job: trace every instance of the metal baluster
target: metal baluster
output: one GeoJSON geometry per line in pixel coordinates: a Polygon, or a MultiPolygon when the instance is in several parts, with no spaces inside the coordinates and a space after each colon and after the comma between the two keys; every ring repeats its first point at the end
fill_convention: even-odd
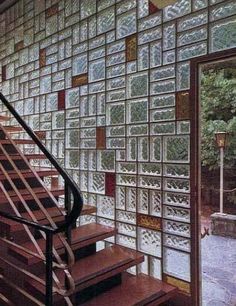
{"type": "Polygon", "coordinates": [[[52,251],[53,245],[53,233],[49,231],[47,231],[46,234],[46,288],[45,305],[48,306],[53,306],[53,279],[52,275],[53,271],[52,267],[53,255],[52,251]]]}

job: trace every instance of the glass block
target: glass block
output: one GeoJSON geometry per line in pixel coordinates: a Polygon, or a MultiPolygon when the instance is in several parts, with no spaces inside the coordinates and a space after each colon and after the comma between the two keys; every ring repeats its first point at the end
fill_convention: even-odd
{"type": "Polygon", "coordinates": [[[108,127],[107,130],[107,136],[110,137],[114,137],[125,136],[125,127],[123,126],[117,126],[115,127],[108,127]]]}
{"type": "Polygon", "coordinates": [[[236,14],[236,5],[235,1],[227,1],[229,2],[224,2],[220,4],[213,7],[211,7],[210,12],[210,21],[216,21],[216,20],[225,18],[230,16],[236,14]]]}
{"type": "Polygon", "coordinates": [[[137,143],[136,138],[128,138],[127,145],[127,160],[131,161],[135,161],[137,157],[137,143]]]}
{"type": "Polygon", "coordinates": [[[116,11],[117,14],[121,14],[126,12],[130,10],[135,8],[137,4],[136,2],[138,1],[135,0],[128,0],[117,4],[116,11]]]}
{"type": "Polygon", "coordinates": [[[165,137],[164,140],[164,161],[169,162],[189,162],[190,156],[190,147],[189,149],[190,143],[189,136],[174,136],[172,137],[165,137]]]}
{"type": "Polygon", "coordinates": [[[66,131],[66,147],[69,148],[75,148],[79,147],[79,131],[77,130],[70,130],[66,131]]]}
{"type": "Polygon", "coordinates": [[[166,21],[178,18],[191,12],[191,1],[189,0],[180,0],[175,3],[175,4],[167,6],[167,7],[163,9],[163,20],[166,21]]]}
{"type": "Polygon", "coordinates": [[[136,176],[133,175],[119,174],[117,178],[118,178],[118,184],[121,185],[128,186],[132,187],[133,185],[135,188],[136,184],[136,176]]]}
{"type": "Polygon", "coordinates": [[[43,94],[51,92],[51,76],[43,76],[45,77],[41,77],[40,80],[40,94],[43,94]]]}
{"type": "Polygon", "coordinates": [[[235,18],[232,18],[216,23],[210,25],[210,52],[215,52],[217,51],[231,48],[236,47],[236,23],[235,18]]]}
{"type": "Polygon", "coordinates": [[[177,133],[180,134],[189,134],[190,132],[190,122],[188,121],[179,121],[177,124],[177,133]]]}
{"type": "Polygon", "coordinates": [[[125,52],[119,52],[121,53],[117,53],[109,56],[108,55],[106,63],[107,67],[110,66],[119,64],[125,62],[126,58],[126,56],[125,52]]]}
{"type": "Polygon", "coordinates": [[[147,137],[143,137],[138,139],[138,160],[141,161],[148,161],[149,159],[149,144],[148,139],[147,137]]]}
{"type": "Polygon", "coordinates": [[[123,100],[125,100],[125,89],[120,89],[122,90],[118,90],[110,92],[107,93],[107,102],[113,102],[123,100]]]}
{"type": "Polygon", "coordinates": [[[124,37],[128,36],[136,32],[137,28],[136,19],[136,11],[132,11],[121,15],[117,17],[117,29],[116,27],[117,33],[117,38],[120,39],[124,37]]]}
{"type": "Polygon", "coordinates": [[[184,62],[186,63],[178,63],[177,66],[177,90],[180,91],[185,90],[190,88],[190,63],[188,62],[184,62]]]}
{"type": "Polygon", "coordinates": [[[77,75],[87,73],[87,58],[87,54],[82,54],[84,55],[80,55],[73,58],[72,69],[73,75],[77,75]]]}
{"type": "Polygon", "coordinates": [[[138,50],[138,66],[140,71],[143,70],[148,69],[149,67],[149,46],[145,46],[147,45],[143,46],[140,46],[138,50]]]}
{"type": "Polygon", "coordinates": [[[107,81],[107,90],[111,90],[125,87],[125,77],[117,77],[119,78],[115,78],[107,81]]]}
{"type": "Polygon", "coordinates": [[[172,24],[167,24],[163,29],[163,51],[175,48],[176,42],[176,28],[175,23],[170,23],[172,24]]]}
{"type": "Polygon", "coordinates": [[[125,187],[123,187],[117,186],[116,189],[116,208],[119,209],[125,210],[125,206],[126,200],[125,200],[126,198],[125,187]]]}
{"type": "Polygon", "coordinates": [[[147,30],[156,26],[160,24],[161,22],[161,13],[159,12],[155,13],[157,14],[153,14],[141,20],[140,19],[139,27],[139,31],[147,30]]]}
{"type": "Polygon", "coordinates": [[[159,123],[151,124],[151,135],[166,135],[175,134],[175,123],[173,122],[169,122],[171,123],[159,123]]]}
{"type": "Polygon", "coordinates": [[[121,103],[114,103],[107,105],[107,124],[109,125],[124,124],[125,120],[125,106],[123,102],[121,103]]]}
{"type": "Polygon", "coordinates": [[[190,198],[189,194],[183,194],[172,192],[164,192],[164,202],[165,204],[189,208],[190,206],[190,198]]]}
{"type": "Polygon", "coordinates": [[[112,197],[110,197],[98,195],[97,200],[97,215],[101,217],[103,217],[109,219],[114,219],[115,213],[115,207],[114,198],[112,197]]]}
{"type": "Polygon", "coordinates": [[[160,189],[161,187],[161,179],[159,178],[147,176],[140,176],[139,179],[139,187],[147,188],[152,189],[160,189]]]}
{"type": "Polygon", "coordinates": [[[162,36],[162,32],[161,27],[157,27],[154,29],[149,30],[139,33],[138,39],[139,45],[145,44],[153,41],[159,39],[161,39],[162,36]]]}
{"type": "Polygon", "coordinates": [[[134,188],[126,188],[126,207],[127,211],[132,211],[136,212],[137,193],[136,189],[134,188]]]}
{"type": "Polygon", "coordinates": [[[121,222],[126,222],[124,223],[132,224],[136,225],[136,213],[130,212],[125,211],[117,210],[117,215],[116,219],[121,222]]]}
{"type": "Polygon", "coordinates": [[[136,249],[136,239],[135,239],[131,237],[118,234],[117,236],[116,234],[116,243],[123,246],[133,249],[136,249]]]}
{"type": "Polygon", "coordinates": [[[189,180],[185,180],[169,179],[165,179],[164,182],[164,189],[167,190],[179,192],[188,193],[190,190],[190,184],[189,180]]]}
{"type": "Polygon", "coordinates": [[[154,42],[150,44],[150,67],[153,68],[161,65],[162,61],[162,45],[160,41],[156,42],[154,42]]]}
{"type": "Polygon", "coordinates": [[[140,125],[132,125],[128,126],[128,130],[127,135],[130,136],[139,136],[148,135],[148,125],[144,124],[140,125]]]}
{"type": "Polygon", "coordinates": [[[179,251],[167,248],[164,248],[163,261],[163,272],[169,275],[171,275],[183,280],[190,281],[190,255],[179,251]],[[177,262],[178,264],[175,263],[177,262]]]}
{"type": "Polygon", "coordinates": [[[64,112],[54,112],[53,114],[52,123],[52,127],[55,129],[63,129],[64,127],[65,122],[64,117],[64,112]]]}
{"type": "Polygon", "coordinates": [[[106,8],[114,4],[115,4],[115,0],[101,0],[99,1],[98,1],[97,5],[98,11],[104,10],[106,8]]]}
{"type": "Polygon", "coordinates": [[[166,121],[171,120],[175,120],[175,109],[173,108],[169,108],[171,109],[156,110],[152,110],[150,115],[151,117],[150,121],[153,122],[166,121]]]}
{"type": "Polygon", "coordinates": [[[92,0],[81,0],[81,19],[87,18],[88,17],[96,13],[96,1],[92,0]]]}
{"type": "Polygon", "coordinates": [[[163,243],[165,246],[181,250],[188,252],[190,252],[191,249],[190,240],[186,238],[173,235],[169,234],[164,234],[163,237],[163,243]]]}
{"type": "Polygon", "coordinates": [[[208,3],[208,1],[206,0],[193,0],[193,10],[196,11],[204,8],[207,7],[208,3]]]}
{"type": "Polygon", "coordinates": [[[165,65],[169,64],[174,63],[176,58],[176,54],[175,50],[171,50],[163,52],[163,65],[165,65]]]}
{"type": "Polygon", "coordinates": [[[79,167],[79,152],[76,150],[67,150],[66,153],[66,166],[71,169],[75,169],[79,167]]]}
{"type": "Polygon", "coordinates": [[[146,256],[148,255],[144,256],[144,260],[140,265],[139,263],[138,269],[138,273],[141,273],[149,275],[148,274],[148,256],[146,256]]]}
{"type": "Polygon", "coordinates": [[[134,74],[129,76],[128,79],[128,90],[127,94],[128,98],[132,98],[142,96],[146,96],[148,93],[148,73],[144,72],[142,73],[134,74]]]}
{"type": "Polygon", "coordinates": [[[150,91],[151,95],[160,94],[168,93],[170,92],[174,92],[175,90],[175,80],[165,80],[167,81],[162,81],[151,83],[150,87],[150,91]]]}
{"type": "Polygon", "coordinates": [[[104,79],[105,77],[105,59],[99,59],[99,60],[92,62],[89,63],[89,81],[92,82],[104,79]]]}
{"type": "Polygon", "coordinates": [[[206,24],[208,21],[208,14],[207,10],[205,10],[198,13],[192,14],[179,20],[177,30],[178,28],[178,32],[190,30],[196,27],[206,24]]]}
{"type": "Polygon", "coordinates": [[[156,231],[144,228],[139,227],[138,230],[138,250],[147,254],[156,256],[161,257],[161,233],[156,231]]]}
{"type": "Polygon", "coordinates": [[[114,7],[111,7],[99,13],[97,17],[98,29],[98,34],[101,34],[108,31],[112,30],[115,26],[115,16],[114,7]]]}
{"type": "Polygon", "coordinates": [[[125,65],[123,64],[119,64],[121,65],[114,66],[107,68],[107,76],[105,77],[110,78],[111,78],[120,76],[125,75],[125,65]]]}
{"type": "Polygon", "coordinates": [[[139,0],[138,11],[138,18],[141,18],[149,15],[149,0],[139,0]]]}
{"type": "Polygon", "coordinates": [[[79,105],[79,94],[80,96],[79,88],[74,88],[76,89],[70,89],[66,91],[66,108],[78,107],[79,105]]]}
{"type": "Polygon", "coordinates": [[[127,122],[130,123],[139,123],[144,122],[148,120],[148,100],[146,99],[140,99],[138,100],[133,100],[128,102],[127,109],[127,122]]]}
{"type": "Polygon", "coordinates": [[[161,260],[157,258],[153,257],[151,257],[149,258],[150,262],[150,275],[155,278],[161,280],[162,278],[162,267],[161,260]]]}
{"type": "Polygon", "coordinates": [[[160,176],[161,174],[161,168],[160,164],[148,163],[139,163],[139,174],[147,175],[160,176]]]}
{"type": "Polygon", "coordinates": [[[94,193],[92,192],[99,194],[105,194],[105,175],[102,173],[90,173],[89,176],[89,190],[87,191],[94,193]]]}
{"type": "Polygon", "coordinates": [[[151,100],[151,108],[159,108],[163,107],[174,106],[175,104],[175,94],[166,94],[168,95],[163,95],[159,96],[151,97],[150,102],[151,100]]]}
{"type": "Polygon", "coordinates": [[[159,191],[151,190],[150,193],[150,214],[154,216],[161,217],[162,215],[162,200],[161,193],[159,191]]]}
{"type": "Polygon", "coordinates": [[[207,27],[206,26],[204,27],[198,28],[191,31],[185,32],[186,33],[181,33],[178,37],[178,44],[177,42],[178,47],[182,46],[196,42],[206,39],[207,39],[207,35],[208,35],[207,31],[207,27]]]}
{"type": "Polygon", "coordinates": [[[159,68],[158,68],[151,70],[150,76],[150,80],[153,81],[166,80],[166,79],[175,77],[175,66],[173,65],[168,66],[159,68]]]}
{"type": "Polygon", "coordinates": [[[104,151],[98,151],[98,169],[101,171],[111,172],[115,171],[115,153],[112,149],[111,151],[107,150],[102,150],[104,151]]]}
{"type": "Polygon", "coordinates": [[[207,52],[207,43],[205,42],[201,42],[190,46],[183,47],[178,49],[178,60],[180,61],[195,58],[193,57],[197,57],[201,55],[205,55],[207,52]]]}
{"type": "Polygon", "coordinates": [[[58,18],[57,14],[56,14],[52,16],[48,18],[47,17],[46,26],[46,36],[49,36],[57,32],[58,30],[58,18]]]}
{"type": "Polygon", "coordinates": [[[80,169],[85,170],[89,169],[88,168],[88,155],[87,151],[81,150],[80,153],[80,169]]]}
{"type": "Polygon", "coordinates": [[[138,211],[139,213],[148,214],[149,200],[149,194],[148,190],[142,189],[138,189],[138,211]]]}
{"type": "Polygon", "coordinates": [[[117,163],[117,172],[122,173],[136,174],[137,170],[136,164],[135,163],[119,162],[121,163],[117,163]]]}
{"type": "Polygon", "coordinates": [[[183,223],[178,222],[169,220],[163,220],[163,231],[167,233],[168,233],[185,237],[190,237],[190,235],[191,229],[189,224],[183,223]]]}
{"type": "Polygon", "coordinates": [[[110,54],[116,53],[122,51],[124,51],[126,49],[126,45],[125,40],[121,40],[117,41],[107,46],[107,52],[108,56],[110,54]]]}
{"type": "Polygon", "coordinates": [[[111,139],[107,139],[107,149],[124,149],[125,147],[125,138],[109,138],[111,139]]]}
{"type": "Polygon", "coordinates": [[[190,174],[190,167],[189,165],[169,164],[165,164],[164,167],[164,174],[165,176],[174,177],[185,178],[189,178],[190,174]]]}
{"type": "Polygon", "coordinates": [[[170,219],[176,221],[186,222],[189,223],[190,221],[190,210],[182,208],[172,206],[168,206],[164,205],[163,214],[164,218],[170,219]]]}
{"type": "Polygon", "coordinates": [[[132,237],[136,237],[136,227],[130,224],[120,223],[122,222],[117,222],[117,229],[119,234],[122,234],[127,235],[132,237]]]}

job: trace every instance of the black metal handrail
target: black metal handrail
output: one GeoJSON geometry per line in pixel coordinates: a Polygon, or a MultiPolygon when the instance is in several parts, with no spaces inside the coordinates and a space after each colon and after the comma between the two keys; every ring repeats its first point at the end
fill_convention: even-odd
{"type": "Polygon", "coordinates": [[[0,99],[6,107],[24,129],[27,133],[34,141],[47,158],[56,169],[61,176],[62,176],[65,181],[65,192],[67,195],[70,190],[73,195],[74,204],[72,208],[70,205],[72,203],[65,203],[65,206],[68,213],[65,222],[56,229],[56,233],[62,232],[66,230],[72,226],[76,221],[80,214],[82,210],[83,204],[83,200],[82,196],[78,187],[74,181],[66,171],[60,166],[58,162],[48,150],[38,137],[34,132],[22,118],[9,102],[4,96],[0,91],[0,99]]]}

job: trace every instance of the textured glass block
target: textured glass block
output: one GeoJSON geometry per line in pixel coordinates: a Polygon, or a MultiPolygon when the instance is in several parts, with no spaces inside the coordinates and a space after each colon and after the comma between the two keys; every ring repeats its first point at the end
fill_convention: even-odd
{"type": "Polygon", "coordinates": [[[236,14],[236,5],[235,1],[231,1],[225,2],[224,0],[224,2],[211,8],[210,11],[210,21],[214,21],[216,20],[225,18],[230,16],[236,14]]]}
{"type": "Polygon", "coordinates": [[[77,89],[71,89],[66,91],[66,108],[77,107],[78,107],[79,103],[79,88],[75,88],[77,89]]]}
{"type": "Polygon", "coordinates": [[[143,189],[139,189],[138,192],[138,211],[139,213],[148,214],[149,200],[149,194],[148,190],[143,189]]]}
{"type": "Polygon", "coordinates": [[[207,31],[207,27],[203,27],[195,29],[194,30],[183,33],[178,36],[178,44],[177,42],[178,47],[181,46],[194,43],[195,42],[197,42],[201,40],[207,39],[207,35],[208,35],[207,31]]]}
{"type": "Polygon", "coordinates": [[[139,187],[154,189],[160,189],[161,187],[161,179],[154,177],[144,176],[140,176],[139,179],[139,187]]]}
{"type": "Polygon", "coordinates": [[[125,65],[123,64],[115,66],[112,67],[109,67],[107,70],[107,78],[111,78],[121,76],[125,74],[125,65]]]}
{"type": "Polygon", "coordinates": [[[150,175],[156,176],[160,176],[161,174],[161,168],[160,164],[144,163],[140,163],[139,166],[139,174],[150,175]]]}
{"type": "Polygon", "coordinates": [[[162,215],[162,208],[161,193],[157,191],[153,190],[151,190],[150,193],[150,213],[151,215],[161,217],[162,215]]]}
{"type": "Polygon", "coordinates": [[[132,9],[136,7],[137,1],[135,0],[128,0],[117,4],[116,11],[117,14],[121,14],[127,12],[127,11],[132,9]]]}
{"type": "Polygon", "coordinates": [[[150,100],[151,102],[151,108],[159,108],[163,107],[174,106],[175,104],[175,94],[169,94],[160,96],[153,97],[152,96],[150,100]]]}
{"type": "Polygon", "coordinates": [[[136,22],[136,12],[134,11],[132,11],[121,15],[117,17],[117,29],[116,27],[117,33],[117,38],[120,39],[136,32],[137,25],[136,22]]]}
{"type": "Polygon", "coordinates": [[[208,21],[208,15],[207,11],[201,11],[201,12],[193,14],[179,20],[178,23],[178,29],[179,33],[181,31],[191,30],[192,28],[200,26],[206,24],[208,21]]]}
{"type": "Polygon", "coordinates": [[[75,148],[79,147],[79,131],[77,130],[70,130],[66,131],[66,147],[69,148],[75,148]]]}
{"type": "Polygon", "coordinates": [[[98,29],[98,34],[101,34],[108,31],[112,30],[115,26],[115,18],[114,7],[111,7],[99,13],[97,17],[98,29]]]}
{"type": "Polygon", "coordinates": [[[94,14],[95,12],[96,14],[96,1],[92,0],[81,0],[81,19],[87,18],[88,17],[94,14]]]}
{"type": "Polygon", "coordinates": [[[140,136],[147,135],[148,133],[148,125],[144,124],[140,125],[136,125],[138,126],[134,125],[128,126],[128,133],[127,131],[128,136],[140,136]]]}
{"type": "Polygon", "coordinates": [[[52,35],[53,34],[57,32],[58,30],[58,18],[57,14],[52,16],[48,18],[47,17],[46,26],[46,36],[52,35]]]}
{"type": "Polygon", "coordinates": [[[45,77],[41,77],[40,80],[40,94],[43,94],[51,92],[51,76],[43,76],[45,77]]]}
{"type": "Polygon", "coordinates": [[[71,151],[66,151],[66,165],[68,168],[72,168],[74,169],[79,167],[79,152],[76,150],[69,150],[71,151]]]}
{"type": "Polygon", "coordinates": [[[121,162],[117,164],[117,172],[122,173],[136,174],[137,170],[136,168],[137,168],[135,163],[134,163],[121,162]]]}
{"type": "Polygon", "coordinates": [[[188,252],[190,252],[191,249],[190,240],[186,238],[173,235],[168,234],[164,234],[163,237],[163,243],[165,246],[181,250],[188,252]]]}
{"type": "Polygon", "coordinates": [[[120,88],[125,87],[125,77],[118,77],[120,78],[115,78],[107,81],[107,90],[111,90],[120,88]]]}
{"type": "Polygon", "coordinates": [[[167,7],[163,9],[164,14],[163,17],[164,21],[166,21],[178,18],[191,12],[191,1],[189,0],[180,0],[175,3],[175,4],[167,6],[167,7]]]}
{"type": "Polygon", "coordinates": [[[189,162],[190,156],[190,147],[189,149],[190,143],[189,136],[175,136],[173,137],[165,137],[164,140],[164,161],[169,162],[189,162]]]}
{"type": "Polygon", "coordinates": [[[190,206],[190,196],[187,194],[181,194],[168,192],[164,192],[164,202],[165,204],[189,208],[190,206]]]}
{"type": "Polygon", "coordinates": [[[102,173],[90,173],[89,176],[89,192],[93,192],[99,194],[105,194],[105,175],[102,173]]]}
{"type": "Polygon", "coordinates": [[[102,0],[98,1],[97,5],[98,11],[100,11],[114,4],[115,4],[115,0],[102,0]]]}
{"type": "Polygon", "coordinates": [[[112,173],[115,169],[115,152],[111,150],[112,151],[105,150],[101,150],[103,151],[98,151],[98,167],[100,171],[105,171],[109,172],[112,171],[112,173]]]}
{"type": "Polygon", "coordinates": [[[64,112],[54,112],[53,115],[52,121],[52,125],[54,129],[63,129],[64,127],[65,122],[64,117],[64,112]]]}
{"type": "Polygon", "coordinates": [[[151,124],[151,135],[165,135],[174,134],[175,132],[175,124],[172,122],[168,123],[151,124]]]}
{"type": "Polygon", "coordinates": [[[206,0],[193,0],[193,8],[195,11],[198,10],[202,9],[206,7],[207,7],[208,3],[208,1],[206,0]]]}
{"type": "Polygon", "coordinates": [[[116,234],[116,243],[123,246],[133,249],[136,249],[136,239],[135,239],[131,237],[126,236],[118,234],[117,236],[116,234]]]}
{"type": "Polygon", "coordinates": [[[123,174],[125,175],[122,174],[121,176],[121,174],[117,176],[118,180],[118,184],[120,185],[129,186],[133,187],[131,186],[136,186],[136,176],[132,175],[127,175],[123,174]]]}
{"type": "Polygon", "coordinates": [[[150,115],[151,117],[150,121],[153,122],[166,121],[170,120],[174,120],[175,118],[175,109],[171,108],[172,109],[155,110],[152,110],[150,115]]]}
{"type": "Polygon", "coordinates": [[[80,55],[73,58],[72,68],[73,74],[73,75],[77,75],[86,73],[87,71],[87,54],[82,54],[84,55],[80,55]]]}
{"type": "Polygon", "coordinates": [[[177,64],[177,90],[180,91],[185,90],[190,88],[190,63],[188,62],[184,62],[186,63],[181,63],[177,64]]]}
{"type": "Polygon", "coordinates": [[[128,138],[127,145],[127,160],[131,161],[135,161],[137,157],[137,143],[136,138],[128,138]]]}
{"type": "Polygon", "coordinates": [[[138,18],[141,18],[149,15],[149,0],[139,0],[138,11],[138,18]]]}
{"type": "Polygon", "coordinates": [[[183,280],[190,281],[190,255],[179,251],[167,248],[164,248],[163,261],[163,272],[169,275],[171,275],[183,280]]]}
{"type": "Polygon", "coordinates": [[[164,189],[167,190],[173,191],[180,192],[188,193],[190,190],[190,184],[189,180],[185,180],[169,179],[165,179],[164,182],[164,189]]]}
{"type": "Polygon", "coordinates": [[[105,56],[105,49],[106,48],[103,47],[90,51],[89,55],[89,59],[90,61],[95,60],[97,59],[105,56]]]}
{"type": "Polygon", "coordinates": [[[115,65],[125,62],[126,58],[126,56],[125,52],[119,52],[121,53],[117,53],[109,56],[108,55],[106,65],[109,66],[115,65]]]}
{"type": "Polygon", "coordinates": [[[114,198],[110,197],[102,196],[98,195],[97,200],[97,215],[101,217],[103,217],[109,219],[114,219],[115,213],[115,207],[114,198]]]}
{"type": "Polygon", "coordinates": [[[163,65],[171,64],[175,62],[176,57],[176,53],[175,50],[171,50],[163,52],[163,65]]]}
{"type": "Polygon", "coordinates": [[[124,51],[126,48],[125,40],[120,40],[118,41],[117,41],[107,46],[107,52],[108,56],[110,54],[116,53],[122,51],[124,51]]]}
{"type": "Polygon", "coordinates": [[[124,211],[117,210],[117,217],[116,217],[118,221],[123,222],[130,224],[136,224],[136,213],[124,211]]]}
{"type": "Polygon", "coordinates": [[[174,22],[173,24],[169,24],[165,26],[164,25],[163,34],[163,50],[166,50],[175,48],[176,40],[176,27],[174,22]]]}
{"type": "Polygon", "coordinates": [[[125,204],[126,200],[125,202],[126,196],[125,191],[125,187],[123,187],[117,186],[116,191],[116,208],[119,209],[125,210],[125,204]]]}
{"type": "Polygon", "coordinates": [[[180,61],[194,58],[195,57],[199,57],[197,56],[203,55],[207,53],[207,46],[206,42],[201,42],[190,46],[183,47],[178,50],[178,60],[180,61]]]}
{"type": "Polygon", "coordinates": [[[117,224],[117,229],[119,234],[122,234],[127,235],[132,237],[136,237],[136,227],[130,224],[127,224],[119,222],[117,224]]]}
{"type": "Polygon", "coordinates": [[[109,138],[111,139],[107,139],[107,149],[124,149],[125,147],[125,138],[109,138]]]}
{"type": "Polygon", "coordinates": [[[177,133],[180,134],[189,134],[190,132],[190,122],[188,121],[179,121],[177,124],[177,133]]]}
{"type": "Polygon", "coordinates": [[[156,256],[161,257],[161,233],[156,231],[139,227],[138,230],[138,250],[148,254],[156,256]]]}
{"type": "Polygon", "coordinates": [[[149,67],[149,46],[140,46],[138,52],[138,66],[140,71],[143,70],[148,69],[149,67]]]}
{"type": "Polygon", "coordinates": [[[132,211],[136,212],[137,193],[136,189],[132,188],[126,188],[126,207],[127,211],[132,211]]]}
{"type": "Polygon", "coordinates": [[[80,153],[80,169],[83,170],[87,170],[88,168],[88,155],[87,151],[81,150],[80,153]]]}
{"type": "Polygon", "coordinates": [[[153,68],[161,65],[162,59],[162,45],[160,41],[156,42],[154,42],[150,44],[150,67],[153,68]]]}
{"type": "Polygon", "coordinates": [[[105,59],[99,59],[99,60],[92,62],[89,63],[89,81],[92,81],[90,82],[101,80],[105,78],[105,59]]]}
{"type": "Polygon", "coordinates": [[[139,45],[145,44],[161,38],[162,36],[162,32],[161,27],[157,27],[154,29],[149,30],[139,33],[138,42],[139,40],[139,45]]]}
{"type": "Polygon", "coordinates": [[[160,162],[162,158],[162,153],[161,155],[162,149],[162,142],[160,137],[151,137],[150,140],[150,160],[153,162],[160,162]]]}
{"type": "Polygon", "coordinates": [[[108,127],[107,130],[107,136],[112,137],[126,136],[125,135],[125,127],[123,126],[117,126],[115,127],[108,127]]]}
{"type": "Polygon", "coordinates": [[[160,24],[161,22],[161,15],[159,11],[158,13],[153,15],[153,14],[141,20],[139,24],[139,31],[141,31],[149,29],[154,27],[160,24]]]}
{"type": "Polygon", "coordinates": [[[235,18],[231,18],[233,19],[229,19],[216,23],[212,24],[210,27],[210,52],[215,52],[217,51],[231,48],[236,47],[236,22],[235,18]]]}
{"type": "Polygon", "coordinates": [[[164,172],[165,176],[174,177],[185,178],[189,178],[190,173],[190,169],[189,165],[183,165],[175,164],[177,165],[169,164],[165,164],[164,167],[164,172]]]}
{"type": "Polygon", "coordinates": [[[187,223],[190,222],[190,210],[181,208],[179,208],[172,206],[168,206],[164,205],[163,214],[164,218],[174,220],[176,221],[187,222],[187,223]]]}
{"type": "Polygon", "coordinates": [[[107,106],[107,123],[111,125],[122,124],[125,122],[125,107],[124,103],[112,103],[107,106]]]}
{"type": "Polygon", "coordinates": [[[148,120],[148,100],[146,99],[141,99],[137,100],[129,101],[127,108],[127,122],[130,123],[139,123],[144,122],[148,120]]]}
{"type": "Polygon", "coordinates": [[[158,68],[151,70],[150,76],[150,80],[153,81],[157,81],[161,80],[175,77],[175,69],[174,65],[171,65],[169,66],[158,68]]]}
{"type": "Polygon", "coordinates": [[[163,220],[163,231],[171,234],[178,235],[185,237],[190,237],[190,231],[191,233],[190,225],[185,223],[176,222],[176,221],[167,220],[163,220]]]}
{"type": "Polygon", "coordinates": [[[110,92],[107,93],[107,102],[113,102],[123,100],[125,100],[125,90],[123,89],[119,90],[118,90],[110,92]]]}
{"type": "Polygon", "coordinates": [[[150,275],[155,278],[161,280],[162,278],[162,269],[161,260],[157,258],[153,257],[150,257],[150,275]]]}
{"type": "Polygon", "coordinates": [[[128,98],[132,98],[142,96],[146,96],[148,93],[148,75],[146,72],[142,72],[144,73],[134,74],[129,76],[128,79],[128,94],[127,92],[128,98]]]}
{"type": "Polygon", "coordinates": [[[153,83],[151,83],[150,90],[151,95],[160,94],[162,94],[167,93],[175,91],[175,81],[173,80],[167,80],[165,81],[161,81],[153,83]]]}

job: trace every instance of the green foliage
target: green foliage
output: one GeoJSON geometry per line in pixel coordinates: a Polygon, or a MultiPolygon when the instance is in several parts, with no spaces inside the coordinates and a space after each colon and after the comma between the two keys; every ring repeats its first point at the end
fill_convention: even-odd
{"type": "Polygon", "coordinates": [[[201,154],[202,165],[207,167],[210,170],[218,168],[219,162],[219,151],[215,141],[215,133],[224,131],[229,133],[227,147],[225,151],[225,167],[231,168],[236,166],[236,98],[236,79],[235,74],[231,73],[230,69],[215,70],[211,69],[206,72],[203,72],[201,76],[201,105],[202,109],[201,112],[202,116],[201,117],[202,145],[201,154]]]}

